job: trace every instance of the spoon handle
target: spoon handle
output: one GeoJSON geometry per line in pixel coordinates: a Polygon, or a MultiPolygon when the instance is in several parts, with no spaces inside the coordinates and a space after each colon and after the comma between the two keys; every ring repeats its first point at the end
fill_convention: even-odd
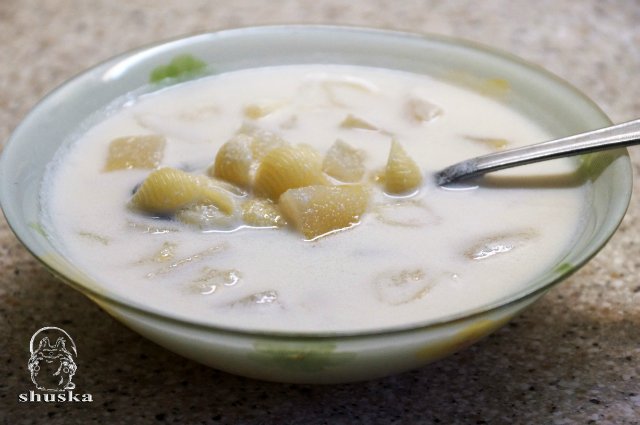
{"type": "Polygon", "coordinates": [[[437,184],[441,186],[458,181],[481,175],[486,173],[516,166],[558,158],[633,145],[640,144],[640,119],[554,140],[494,153],[474,158],[457,163],[442,170],[435,175],[437,184]]]}

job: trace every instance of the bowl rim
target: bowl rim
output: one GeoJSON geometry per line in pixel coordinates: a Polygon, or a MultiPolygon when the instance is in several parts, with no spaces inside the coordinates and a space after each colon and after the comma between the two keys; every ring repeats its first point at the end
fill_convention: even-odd
{"type": "MultiPolygon", "coordinates": [[[[50,273],[103,307],[105,305],[173,325],[178,325],[203,331],[235,336],[242,335],[252,337],[276,337],[283,340],[320,339],[347,340],[420,332],[473,320],[486,315],[516,306],[530,299],[534,300],[559,282],[565,279],[582,267],[601,250],[615,233],[623,219],[631,199],[632,175],[630,158],[625,148],[616,149],[622,158],[623,164],[629,171],[624,193],[620,215],[607,226],[606,237],[586,251],[584,255],[568,269],[560,271],[556,277],[537,285],[529,285],[510,295],[478,307],[436,318],[387,327],[361,330],[327,331],[287,331],[238,328],[189,319],[155,309],[114,294],[103,293],[64,275],[53,262],[36,253],[17,230],[18,218],[9,213],[3,205],[8,201],[5,179],[0,180],[0,205],[9,227],[20,242],[50,273]]],[[[436,43],[469,49],[525,67],[548,80],[552,80],[566,89],[586,104],[606,122],[612,122],[597,104],[584,93],[562,78],[534,63],[529,62],[513,54],[473,41],[439,34],[421,33],[350,25],[285,24],[238,27],[175,37],[143,45],[113,56],[75,74],[53,89],[36,103],[14,129],[0,152],[0,176],[4,171],[3,163],[7,162],[6,148],[16,142],[14,136],[31,114],[36,112],[40,106],[68,86],[75,84],[77,79],[107,65],[114,66],[142,53],[177,43],[188,45],[204,37],[216,36],[215,40],[226,37],[290,31],[358,33],[358,34],[436,43]]]]}

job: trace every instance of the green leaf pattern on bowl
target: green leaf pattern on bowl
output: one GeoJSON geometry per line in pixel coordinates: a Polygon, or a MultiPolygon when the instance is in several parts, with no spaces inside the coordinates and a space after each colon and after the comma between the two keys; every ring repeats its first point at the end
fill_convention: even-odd
{"type": "Polygon", "coordinates": [[[573,271],[575,267],[572,263],[563,262],[554,268],[555,273],[564,274],[569,273],[573,271]]]}
{"type": "Polygon", "coordinates": [[[253,345],[255,351],[248,354],[249,358],[254,361],[276,369],[280,369],[289,370],[294,369],[301,372],[319,372],[331,367],[344,364],[356,358],[357,354],[348,352],[336,352],[337,345],[333,343],[287,343],[255,342],[253,345]]]}
{"type": "Polygon", "coordinates": [[[204,74],[207,67],[205,62],[189,54],[183,54],[174,57],[167,65],[162,65],[154,68],[150,74],[149,79],[150,83],[156,83],[169,78],[182,81],[191,78],[204,74]]]}
{"type": "Polygon", "coordinates": [[[42,236],[46,238],[48,236],[44,228],[41,223],[35,222],[31,222],[30,224],[29,222],[29,227],[37,233],[42,236]]]}
{"type": "Polygon", "coordinates": [[[616,151],[611,151],[607,152],[602,152],[586,154],[580,157],[580,164],[578,168],[578,174],[586,180],[593,181],[597,179],[618,157],[626,155],[624,152],[616,151]]]}

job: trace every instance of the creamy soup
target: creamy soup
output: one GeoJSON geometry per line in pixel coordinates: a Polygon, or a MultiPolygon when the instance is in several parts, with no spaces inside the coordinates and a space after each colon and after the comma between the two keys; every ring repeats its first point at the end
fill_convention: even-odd
{"type": "MultiPolygon", "coordinates": [[[[437,188],[432,173],[465,158],[550,139],[545,130],[498,99],[425,76],[396,71],[352,66],[298,65],[243,70],[208,77],[139,96],[109,110],[58,155],[43,186],[44,214],[50,231],[71,260],[103,286],[104,291],[171,315],[228,327],[260,330],[350,331],[399,326],[433,319],[477,308],[518,292],[567,252],[580,224],[587,188],[575,182],[575,161],[562,159],[501,173],[479,185],[453,189],[437,188]],[[272,139],[315,152],[323,166],[323,186],[355,184],[366,189],[367,207],[346,225],[320,235],[303,233],[285,213],[270,227],[245,222],[238,211],[250,200],[260,199],[250,183],[241,188],[227,187],[232,213],[201,223],[202,215],[154,214],[132,207],[132,198],[153,170],[169,168],[191,176],[207,176],[222,145],[241,134],[272,139]],[[393,140],[420,171],[422,180],[405,191],[389,194],[386,171],[393,140]],[[336,142],[356,161],[335,174],[325,158],[336,142]],[[151,140],[136,152],[126,140],[151,140]]],[[[256,178],[254,164],[249,178],[256,178]]],[[[276,194],[271,205],[278,209],[276,194]]]]}

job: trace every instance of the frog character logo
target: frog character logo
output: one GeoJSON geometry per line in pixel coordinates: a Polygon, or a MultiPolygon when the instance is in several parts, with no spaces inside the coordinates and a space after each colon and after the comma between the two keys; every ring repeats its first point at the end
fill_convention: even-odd
{"type": "Polygon", "coordinates": [[[30,343],[30,349],[31,355],[28,362],[28,369],[31,374],[31,378],[38,390],[49,391],[63,391],[75,388],[72,378],[77,370],[73,357],[77,357],[77,352],[75,344],[67,332],[62,329],[55,327],[43,327],[36,332],[32,337],[30,343]],[[42,336],[34,350],[34,343],[39,335],[47,330],[47,336],[42,336]],[[63,335],[57,337],[55,344],[52,345],[51,341],[57,332],[63,335]],[[52,339],[50,339],[50,334],[53,334],[52,339]]]}

